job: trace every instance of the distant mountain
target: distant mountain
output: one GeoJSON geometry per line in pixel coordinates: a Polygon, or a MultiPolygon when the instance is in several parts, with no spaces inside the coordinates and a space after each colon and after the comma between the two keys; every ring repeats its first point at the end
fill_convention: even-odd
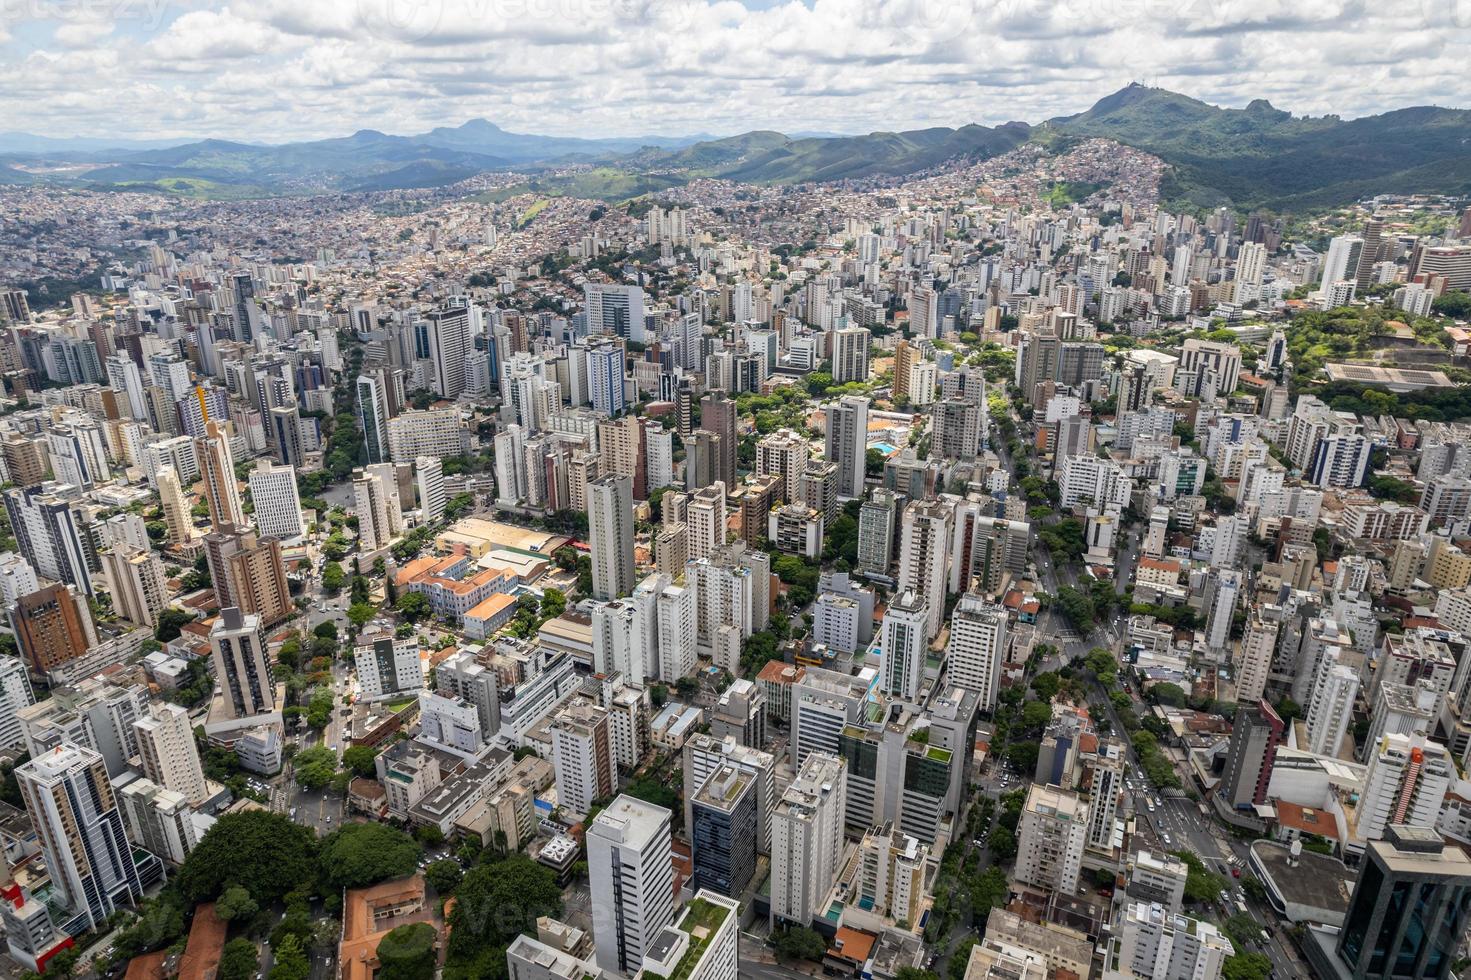
{"type": "Polygon", "coordinates": [[[1054,133],[1108,137],[1160,156],[1171,168],[1161,189],[1165,197],[1198,206],[1268,207],[1285,210],[1335,205],[1377,192],[1471,194],[1471,111],[1418,106],[1345,122],[1337,116],[1295,117],[1259,99],[1240,109],[1224,109],[1166,90],[1133,85],[1104,98],[1084,113],[1050,120],[1037,129],[1041,139],[1054,133]]]}
{"type": "Polygon", "coordinates": [[[1301,209],[1334,205],[1379,192],[1471,194],[1471,112],[1430,107],[1410,108],[1349,121],[1334,116],[1298,118],[1259,99],[1240,109],[1224,109],[1163,89],[1131,85],[1075,115],[1055,118],[1034,127],[1022,122],[849,135],[788,135],[766,129],[723,138],[657,136],[593,139],[511,133],[482,118],[408,137],[364,130],[347,137],[268,146],[221,140],[155,145],[104,140],[55,140],[14,133],[0,139],[0,183],[65,182],[105,188],[153,189],[182,194],[231,197],[443,186],[484,171],[514,169],[538,174],[527,183],[498,193],[532,192],[618,200],[707,176],[767,185],[906,175],[948,163],[986,160],[1032,140],[1057,149],[1084,137],[1105,137],[1154,153],[1169,165],[1161,190],[1169,201],[1196,207],[1301,209]]]}
{"type": "Polygon", "coordinates": [[[191,142],[186,138],[151,140],[139,140],[124,138],[90,137],[74,137],[58,138],[13,131],[2,131],[0,135],[0,145],[7,154],[45,154],[118,150],[134,150],[162,148],[191,142]]]}

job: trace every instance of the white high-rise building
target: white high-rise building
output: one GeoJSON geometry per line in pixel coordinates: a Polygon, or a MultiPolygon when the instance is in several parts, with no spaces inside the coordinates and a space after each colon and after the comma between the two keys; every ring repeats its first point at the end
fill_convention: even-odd
{"type": "Polygon", "coordinates": [[[1261,614],[1261,608],[1252,609],[1242,641],[1237,676],[1237,703],[1241,705],[1254,705],[1260,702],[1265,690],[1277,641],[1279,624],[1276,620],[1264,618],[1261,614]]]}
{"type": "Polygon", "coordinates": [[[1007,654],[1009,638],[1008,626],[1009,616],[1004,608],[972,593],[961,596],[952,616],[946,652],[949,682],[975,692],[979,695],[978,707],[983,713],[994,710],[999,692],[1001,666],[1007,654]]]}
{"type": "Polygon", "coordinates": [[[559,805],[573,813],[590,814],[594,802],[608,796],[617,785],[612,730],[609,712],[603,708],[580,701],[560,711],[549,725],[552,742],[552,752],[559,805]]]}
{"type": "Polygon", "coordinates": [[[948,585],[949,544],[951,539],[952,510],[943,500],[913,501],[905,508],[902,522],[898,578],[899,591],[914,591],[930,600],[926,638],[930,639],[937,635],[942,624],[948,585]]]}
{"type": "Polygon", "coordinates": [[[187,798],[182,794],[165,788],[147,778],[137,778],[117,790],[117,800],[124,817],[128,838],[139,846],[174,866],[180,866],[198,843],[200,832],[194,821],[194,813],[187,798]]]}
{"type": "Polygon", "coordinates": [[[440,694],[458,699],[473,705],[478,716],[481,729],[487,739],[495,736],[501,727],[500,699],[498,693],[499,680],[496,671],[481,664],[469,650],[463,650],[446,659],[434,669],[435,686],[440,694]]]}
{"type": "Polygon", "coordinates": [[[25,744],[25,733],[17,712],[35,702],[34,694],[25,664],[19,657],[0,656],[0,750],[15,748],[25,744]]]}
{"type": "Polygon", "coordinates": [[[1448,790],[1458,778],[1455,766],[1444,745],[1428,740],[1422,732],[1408,735],[1390,734],[1383,736],[1378,744],[1369,747],[1368,763],[1364,778],[1364,789],[1355,812],[1357,820],[1353,835],[1356,840],[1366,843],[1383,838],[1386,827],[1392,824],[1431,828],[1435,827],[1448,790]]]}
{"type": "Polygon", "coordinates": [[[372,700],[404,694],[415,695],[425,687],[425,657],[414,634],[401,639],[396,636],[393,623],[385,618],[366,624],[355,640],[353,652],[357,679],[362,698],[372,700]]]}
{"type": "Polygon", "coordinates": [[[143,771],[147,778],[163,788],[180,794],[193,806],[199,806],[209,798],[210,792],[203,773],[190,717],[186,709],[174,704],[155,704],[149,717],[137,720],[134,725],[143,771]]]}
{"type": "Polygon", "coordinates": [[[701,887],[684,909],[677,923],[664,929],[644,959],[639,980],[735,980],[739,974],[738,941],[740,913],[740,901],[701,887]]]}
{"type": "Polygon", "coordinates": [[[124,619],[139,626],[156,627],[158,616],[168,604],[170,595],[164,564],[157,554],[149,550],[127,552],[123,549],[117,548],[100,555],[111,587],[114,610],[124,619]]]}
{"type": "Polygon", "coordinates": [[[693,560],[707,558],[718,548],[725,545],[727,501],[726,487],[722,481],[716,481],[695,491],[690,500],[686,516],[688,531],[688,556],[693,560]]]}
{"type": "Polygon", "coordinates": [[[673,876],[670,810],[622,794],[592,820],[586,834],[593,930],[597,964],[606,971],[629,976],[636,974],[661,933],[673,920],[673,876]]]}
{"type": "Polygon", "coordinates": [[[426,347],[434,367],[434,391],[443,398],[456,399],[466,390],[466,362],[472,348],[470,324],[470,309],[464,306],[445,310],[430,311],[420,323],[415,324],[415,330],[423,335],[426,347]]]}
{"type": "Polygon", "coordinates": [[[156,475],[157,485],[161,507],[168,530],[168,539],[170,544],[187,544],[193,540],[195,532],[191,510],[184,498],[178,474],[172,467],[163,467],[156,475]]]}
{"type": "Polygon", "coordinates": [[[917,701],[924,672],[927,649],[927,628],[929,621],[929,603],[926,597],[906,588],[889,603],[882,620],[880,646],[884,689],[893,697],[910,702],[917,701]]]}
{"type": "Polygon", "coordinates": [[[393,538],[392,511],[397,505],[392,498],[383,480],[376,475],[360,471],[352,481],[353,497],[352,513],[359,521],[358,530],[360,550],[365,553],[371,553],[387,546],[393,538]]]}
{"type": "Polygon", "coordinates": [[[783,922],[800,927],[809,927],[815,915],[825,910],[825,903],[840,871],[839,860],[842,853],[847,767],[843,759],[822,753],[809,754],[794,780],[781,795],[772,815],[770,910],[773,924],[783,922]]]}
{"type": "Polygon", "coordinates": [[[1018,851],[1014,875],[1020,881],[1063,894],[1071,894],[1076,891],[1089,823],[1089,804],[1076,794],[1056,787],[1032,784],[1029,789],[1018,829],[1018,851]]]}
{"type": "Polygon", "coordinates": [[[195,440],[195,446],[213,529],[219,531],[226,525],[244,529],[248,525],[237,483],[230,443],[226,430],[218,422],[210,421],[205,426],[206,435],[195,440]]]}
{"type": "Polygon", "coordinates": [[[1321,277],[1321,284],[1324,289],[1344,279],[1354,279],[1364,245],[1364,239],[1355,235],[1334,236],[1330,242],[1321,277]]]}
{"type": "Polygon", "coordinates": [[[1340,663],[1338,647],[1325,650],[1316,667],[1310,699],[1306,714],[1308,741],[1307,749],[1316,754],[1336,758],[1349,725],[1360,682],[1358,672],[1351,667],[1340,663]]]}
{"type": "MultiPolygon", "coordinates": [[[[658,677],[661,681],[672,683],[693,673],[697,665],[698,631],[698,606],[696,593],[690,587],[673,585],[668,575],[660,574],[656,593],[658,677]]],[[[647,578],[640,588],[650,582],[647,578]]]]}
{"type": "Polygon", "coordinates": [[[589,525],[594,598],[608,600],[630,595],[635,585],[634,536],[632,501],[632,481],[628,476],[612,474],[593,481],[589,484],[589,525]]]}
{"type": "Polygon", "coordinates": [[[257,527],[261,536],[275,536],[287,542],[305,535],[301,505],[294,467],[275,464],[263,457],[249,475],[249,484],[257,527]]]}
{"type": "Polygon", "coordinates": [[[869,348],[871,336],[870,331],[861,327],[851,327],[836,331],[833,335],[835,346],[832,363],[832,375],[835,383],[840,384],[853,381],[867,382],[869,373],[869,348]]]}
{"type": "Polygon", "coordinates": [[[431,523],[438,520],[444,516],[447,502],[442,460],[436,457],[421,456],[415,459],[416,485],[421,516],[421,523],[431,523]]]}
{"type": "Polygon", "coordinates": [[[588,334],[611,334],[639,343],[645,341],[645,300],[642,288],[634,285],[587,283],[584,288],[588,334]]]}
{"type": "Polygon", "coordinates": [[[134,907],[143,894],[143,884],[133,858],[133,852],[102,756],[97,751],[72,744],[64,744],[46,751],[13,771],[45,857],[45,862],[57,899],[81,920],[84,929],[99,929],[118,909],[134,907]]]}
{"type": "Polygon", "coordinates": [[[1106,972],[1110,976],[1145,978],[1154,980],[1219,980],[1226,960],[1236,953],[1230,940],[1209,922],[1176,914],[1156,903],[1130,902],[1120,916],[1117,937],[1110,942],[1104,962],[1117,965],[1106,972]]]}

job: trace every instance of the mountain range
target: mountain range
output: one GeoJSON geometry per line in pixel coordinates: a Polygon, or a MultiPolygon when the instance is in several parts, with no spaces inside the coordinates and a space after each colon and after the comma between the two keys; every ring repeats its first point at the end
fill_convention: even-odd
{"type": "Polygon", "coordinates": [[[1133,85],[1103,98],[1086,111],[1032,125],[1021,122],[855,135],[787,135],[766,129],[718,139],[703,136],[584,139],[511,133],[482,118],[412,136],[395,136],[367,129],[345,137],[271,146],[214,139],[158,146],[161,141],[54,140],[23,134],[0,134],[0,183],[59,181],[106,189],[150,189],[197,196],[242,197],[444,186],[481,172],[513,169],[534,175],[516,190],[618,200],[707,176],[760,184],[787,184],[910,174],[948,163],[981,161],[1033,140],[1056,148],[1087,137],[1105,137],[1157,154],[1168,166],[1162,191],[1167,199],[1182,206],[1297,209],[1335,205],[1375,192],[1471,194],[1471,111],[1430,107],[1413,107],[1347,121],[1335,116],[1296,117],[1260,99],[1239,110],[1222,108],[1162,89],[1133,85]]]}

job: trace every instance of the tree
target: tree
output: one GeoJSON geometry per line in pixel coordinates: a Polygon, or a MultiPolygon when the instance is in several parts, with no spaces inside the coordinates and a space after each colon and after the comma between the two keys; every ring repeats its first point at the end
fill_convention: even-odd
{"type": "Polygon", "coordinates": [[[1023,741],[1010,744],[1006,750],[1007,761],[1017,770],[1025,773],[1030,772],[1035,768],[1039,751],[1039,743],[1032,741],[1023,741]]]}
{"type": "Polygon", "coordinates": [[[305,953],[305,948],[302,939],[293,933],[289,933],[274,945],[275,964],[269,974],[269,980],[307,980],[310,974],[310,965],[305,953]]]}
{"type": "Polygon", "coordinates": [[[540,604],[540,615],[547,620],[562,615],[566,606],[566,595],[561,590],[554,587],[548,587],[544,592],[540,604]]]}
{"type": "Polygon", "coordinates": [[[410,591],[399,597],[397,604],[397,611],[407,620],[412,623],[417,623],[427,617],[431,611],[429,600],[423,593],[410,591]]]}
{"type": "Polygon", "coordinates": [[[292,761],[296,782],[304,789],[315,791],[326,786],[338,770],[336,753],[322,744],[299,751],[292,761]]]}
{"type": "Polygon", "coordinates": [[[335,561],[328,561],[324,567],[321,578],[322,587],[330,594],[335,595],[341,591],[345,581],[345,574],[341,565],[335,561]]]}
{"type": "Polygon", "coordinates": [[[827,944],[815,930],[805,927],[791,927],[775,935],[771,941],[779,958],[819,962],[827,952],[827,944]]]}
{"type": "Polygon", "coordinates": [[[1271,960],[1262,953],[1251,952],[1238,954],[1227,958],[1222,965],[1221,977],[1225,980],[1266,980],[1273,975],[1271,960]]]}
{"type": "Polygon", "coordinates": [[[227,943],[223,948],[217,974],[217,980],[251,980],[259,969],[259,958],[256,944],[246,938],[237,938],[227,943]]]}
{"type": "Polygon", "coordinates": [[[1060,689],[1061,681],[1058,675],[1054,672],[1043,672],[1034,677],[1031,683],[1031,687],[1036,693],[1039,699],[1044,702],[1050,702],[1060,689]]]}
{"type": "Polygon", "coordinates": [[[369,603],[352,603],[347,613],[349,621],[355,629],[359,630],[377,614],[377,609],[369,603]]]}
{"type": "Polygon", "coordinates": [[[238,885],[232,885],[227,887],[216,903],[215,912],[224,921],[242,921],[250,919],[259,911],[259,906],[246,889],[238,885]]]}
{"type": "Polygon", "coordinates": [[[315,841],[311,829],[295,824],[283,815],[257,810],[222,815],[188,856],[175,879],[180,894],[190,903],[215,899],[230,885],[242,886],[258,903],[269,903],[279,899],[303,881],[311,880],[315,873],[315,841]]]}
{"type": "Polygon", "coordinates": [[[373,747],[365,745],[351,746],[343,752],[342,761],[344,767],[358,776],[365,778],[373,776],[376,771],[376,751],[373,747]]]}
{"type": "Polygon", "coordinates": [[[388,932],[380,941],[377,948],[377,956],[380,966],[374,975],[377,980],[432,980],[435,972],[437,931],[432,924],[420,922],[397,927],[388,932]]]}
{"type": "Polygon", "coordinates": [[[159,614],[155,634],[155,638],[162,643],[167,643],[179,637],[182,632],[182,627],[193,621],[193,614],[171,607],[166,607],[159,614]]]}
{"type": "Polygon", "coordinates": [[[345,825],[322,840],[320,864],[324,875],[335,889],[358,888],[410,874],[415,870],[422,851],[418,843],[406,833],[382,823],[355,823],[345,825]]]}
{"type": "Polygon", "coordinates": [[[1225,879],[1207,869],[1203,862],[1194,853],[1186,851],[1174,851],[1175,856],[1180,858],[1187,865],[1187,878],[1184,895],[1187,900],[1195,903],[1206,904],[1212,902],[1225,887],[1225,879]]]}
{"type": "Polygon", "coordinates": [[[450,951],[459,956],[473,955],[487,947],[504,946],[514,939],[517,934],[534,929],[536,918],[543,915],[560,916],[562,909],[561,891],[551,870],[517,853],[501,861],[478,865],[464,876],[456,892],[456,901],[447,918],[451,928],[450,951]]]}
{"type": "Polygon", "coordinates": [[[1005,861],[1015,857],[1017,850],[1017,843],[1013,833],[1004,827],[999,826],[994,829],[989,840],[989,851],[999,860],[1005,861]]]}
{"type": "Polygon", "coordinates": [[[1175,707],[1182,707],[1186,704],[1187,698],[1186,692],[1179,686],[1169,683],[1159,683],[1149,689],[1150,697],[1157,703],[1175,707]]]}
{"type": "Polygon", "coordinates": [[[463,878],[463,870],[459,862],[451,859],[442,859],[430,863],[424,870],[426,880],[432,889],[441,896],[452,894],[463,878]]]}

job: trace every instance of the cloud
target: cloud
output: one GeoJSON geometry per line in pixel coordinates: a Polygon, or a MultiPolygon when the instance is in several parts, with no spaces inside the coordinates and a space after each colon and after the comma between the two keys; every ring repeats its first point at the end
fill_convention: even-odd
{"type": "Polygon", "coordinates": [[[44,0],[9,5],[0,0],[0,68],[11,82],[0,88],[0,115],[54,135],[106,132],[281,142],[344,135],[363,127],[408,134],[481,116],[516,131],[579,136],[739,132],[754,129],[866,131],[1039,119],[1078,112],[1132,80],[1163,85],[1202,99],[1240,106],[1259,96],[1295,113],[1358,115],[1414,104],[1471,105],[1471,84],[1462,53],[1471,48],[1471,0],[1412,0],[1390,5],[1348,0],[511,0],[110,0],[112,6],[44,0]]]}

